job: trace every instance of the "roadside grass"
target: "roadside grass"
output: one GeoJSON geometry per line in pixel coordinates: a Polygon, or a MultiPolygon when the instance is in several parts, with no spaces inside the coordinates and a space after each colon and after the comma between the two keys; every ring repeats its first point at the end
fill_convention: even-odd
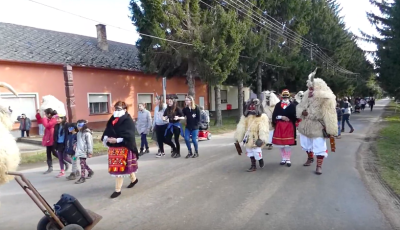
{"type": "Polygon", "coordinates": [[[379,131],[376,145],[377,149],[377,154],[379,162],[379,171],[384,181],[393,189],[396,194],[400,195],[400,152],[399,154],[400,146],[400,106],[395,103],[396,102],[392,102],[385,108],[384,123],[384,127],[379,131]]]}
{"type": "MultiPolygon", "coordinates": [[[[222,120],[223,125],[217,128],[214,124],[214,119],[210,119],[210,125],[209,129],[212,135],[216,135],[234,131],[236,128],[237,123],[236,121],[236,117],[227,117],[222,120]]],[[[46,152],[42,151],[44,152],[39,152],[35,154],[22,154],[21,159],[21,164],[27,164],[41,162],[46,162],[46,152]]],[[[103,146],[103,145],[100,141],[100,136],[94,136],[93,157],[99,156],[107,154],[107,148],[103,146]]],[[[155,142],[151,138],[151,133],[147,138],[150,147],[155,146],[155,142]]],[[[138,147],[140,147],[140,136],[136,136],[136,142],[138,147]]]]}

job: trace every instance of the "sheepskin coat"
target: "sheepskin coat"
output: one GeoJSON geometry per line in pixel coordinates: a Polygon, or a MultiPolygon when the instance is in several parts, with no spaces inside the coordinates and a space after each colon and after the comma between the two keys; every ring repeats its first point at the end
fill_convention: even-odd
{"type": "Polygon", "coordinates": [[[319,78],[315,78],[313,82],[314,91],[313,93],[313,97],[309,98],[309,90],[305,91],[303,98],[300,103],[296,107],[296,116],[301,119],[298,127],[298,131],[305,136],[311,138],[323,137],[323,123],[325,127],[328,134],[333,135],[338,135],[338,123],[336,111],[336,97],[331,90],[323,80],[319,78]],[[303,116],[302,113],[305,109],[308,113],[308,116],[303,116]]]}
{"type": "Polygon", "coordinates": [[[7,107],[0,106],[0,185],[4,184],[8,182],[14,178],[13,176],[9,176],[4,173],[11,171],[16,171],[20,162],[21,157],[20,156],[20,152],[14,137],[10,132],[12,128],[13,122],[8,111],[7,107]]]}
{"type": "Polygon", "coordinates": [[[242,116],[237,126],[236,133],[235,131],[234,138],[236,142],[242,143],[244,138],[247,131],[249,131],[249,137],[248,141],[245,146],[247,147],[245,148],[252,148],[257,147],[255,143],[257,139],[261,139],[264,144],[260,147],[264,147],[266,142],[269,138],[269,120],[266,114],[262,114],[259,118],[254,115],[249,115],[248,117],[242,116]]]}

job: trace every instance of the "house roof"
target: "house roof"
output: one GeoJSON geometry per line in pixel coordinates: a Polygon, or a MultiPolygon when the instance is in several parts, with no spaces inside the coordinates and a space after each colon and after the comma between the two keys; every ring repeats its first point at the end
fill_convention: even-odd
{"type": "Polygon", "coordinates": [[[141,67],[136,46],[112,41],[108,41],[109,51],[105,52],[97,47],[97,38],[36,28],[0,22],[0,60],[19,61],[58,64],[69,64],[73,66],[81,66],[107,68],[125,70],[133,70],[140,71],[141,67]]]}

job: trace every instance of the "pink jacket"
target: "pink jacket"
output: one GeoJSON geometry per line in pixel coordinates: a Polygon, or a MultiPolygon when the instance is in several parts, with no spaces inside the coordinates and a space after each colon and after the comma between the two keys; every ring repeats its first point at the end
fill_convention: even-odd
{"type": "Polygon", "coordinates": [[[42,145],[45,146],[52,146],[54,142],[54,135],[53,137],[54,132],[54,128],[57,123],[57,119],[54,117],[53,117],[50,119],[46,118],[42,118],[39,113],[35,115],[37,116],[36,117],[38,124],[41,124],[45,127],[44,134],[42,141],[42,145]]]}

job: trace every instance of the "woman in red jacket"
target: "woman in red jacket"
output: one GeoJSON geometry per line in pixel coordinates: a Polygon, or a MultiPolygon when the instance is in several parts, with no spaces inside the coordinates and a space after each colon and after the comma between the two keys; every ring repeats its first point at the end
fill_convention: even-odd
{"type": "Polygon", "coordinates": [[[42,145],[46,147],[48,170],[43,173],[47,174],[53,171],[52,162],[52,153],[57,159],[58,157],[53,147],[54,139],[54,128],[57,123],[57,117],[58,119],[57,111],[50,108],[49,108],[44,111],[45,115],[46,116],[42,118],[39,113],[36,114],[36,118],[39,124],[42,124],[44,127],[44,135],[42,141],[42,145]]]}

